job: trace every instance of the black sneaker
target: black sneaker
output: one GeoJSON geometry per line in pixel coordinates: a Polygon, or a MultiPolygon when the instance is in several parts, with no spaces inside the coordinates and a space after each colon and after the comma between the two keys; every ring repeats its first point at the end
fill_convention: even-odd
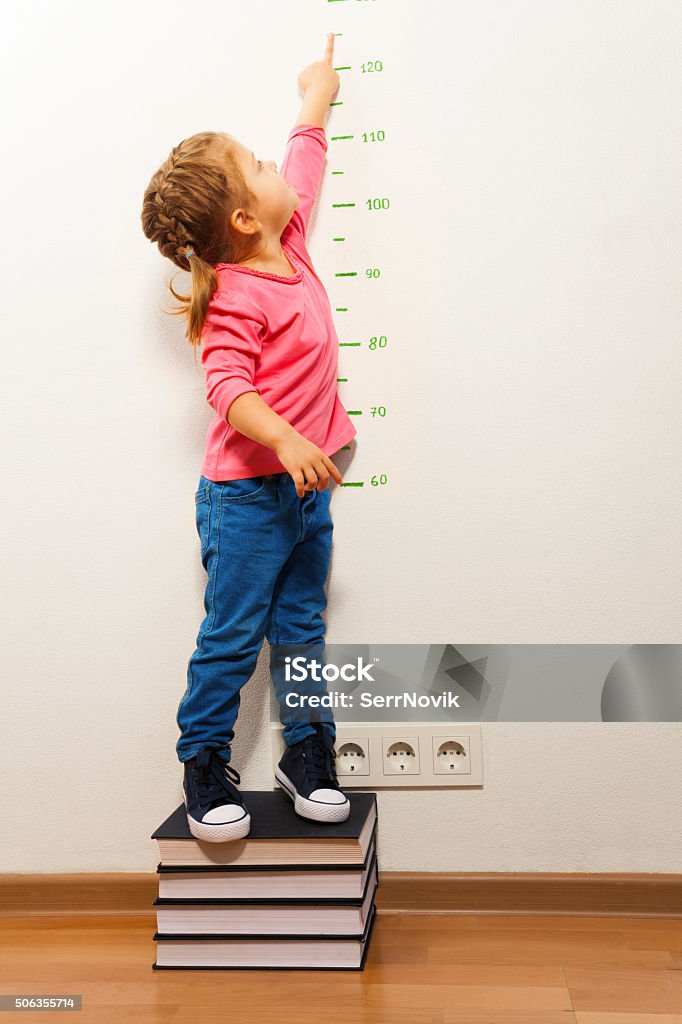
{"type": "Polygon", "coordinates": [[[311,723],[315,729],[315,733],[287,747],[275,771],[276,780],[294,803],[295,812],[303,817],[322,822],[341,822],[348,818],[350,811],[350,802],[339,786],[334,765],[336,755],[332,738],[320,723],[311,723]]]}
{"type": "Polygon", "coordinates": [[[244,838],[250,832],[250,815],[239,792],[226,775],[230,773],[236,783],[240,784],[240,776],[236,770],[217,756],[215,747],[203,746],[195,757],[188,759],[184,764],[184,777],[183,786],[190,832],[198,841],[221,842],[244,838]]]}

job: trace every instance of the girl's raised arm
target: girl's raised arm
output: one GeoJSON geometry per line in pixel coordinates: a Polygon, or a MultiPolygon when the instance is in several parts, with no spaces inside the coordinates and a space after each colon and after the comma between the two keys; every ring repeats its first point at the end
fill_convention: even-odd
{"type": "Polygon", "coordinates": [[[323,126],[325,117],[329,108],[329,104],[339,88],[340,80],[332,65],[334,42],[334,34],[329,32],[323,59],[308,65],[301,71],[298,77],[298,84],[304,94],[302,106],[296,124],[313,124],[323,126]]]}

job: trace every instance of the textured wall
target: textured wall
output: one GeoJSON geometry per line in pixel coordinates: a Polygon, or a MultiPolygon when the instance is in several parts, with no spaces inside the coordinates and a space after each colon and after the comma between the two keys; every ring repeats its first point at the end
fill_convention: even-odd
{"type": "MultiPolygon", "coordinates": [[[[389,333],[386,351],[341,350],[342,399],[361,410],[357,450],[338,459],[346,479],[365,484],[334,491],[335,526],[327,638],[336,643],[680,643],[680,256],[682,237],[679,43],[682,8],[675,0],[574,2],[338,4],[296,0],[293,5],[208,3],[196,17],[177,1],[92,6],[72,0],[40,9],[13,0],[6,9],[1,70],[11,101],[0,138],[6,209],[3,221],[3,573],[3,872],[154,870],[158,856],[149,834],[182,800],[175,717],[202,612],[203,581],[192,503],[210,411],[180,321],[165,316],[168,277],[183,291],[189,284],[141,235],[139,216],[144,186],[174,144],[200,129],[226,130],[278,163],[298,110],[297,73],[323,52],[325,31],[341,31],[336,58],[349,66],[327,132],[356,132],[356,145],[331,149],[310,247],[333,301],[352,299],[350,316],[338,322],[340,339],[389,333]],[[387,217],[371,218],[362,207],[366,196],[391,196],[387,217]],[[362,147],[360,134],[385,128],[385,149],[362,147]],[[266,22],[256,53],[236,41],[266,22]],[[352,267],[361,273],[352,292],[334,276],[352,267]],[[360,74],[361,61],[384,61],[383,77],[360,74]],[[341,220],[333,203],[350,194],[358,205],[341,220]],[[349,241],[343,250],[330,241],[341,226],[349,241]],[[386,473],[386,487],[367,484],[374,473],[386,473]],[[373,265],[383,270],[377,282],[362,276],[373,265]]],[[[380,864],[386,870],[679,870],[680,724],[485,724],[483,728],[485,789],[380,793],[380,864]]],[[[233,758],[245,789],[270,787],[267,650],[244,692],[233,758]]]]}

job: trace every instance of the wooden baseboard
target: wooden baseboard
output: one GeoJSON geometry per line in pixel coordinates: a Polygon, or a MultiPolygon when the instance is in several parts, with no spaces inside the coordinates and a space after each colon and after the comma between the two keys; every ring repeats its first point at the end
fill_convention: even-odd
{"type": "Polygon", "coordinates": [[[510,872],[454,873],[379,872],[376,905],[384,911],[496,914],[533,914],[682,917],[682,874],[644,873],[578,873],[510,872]]]}
{"type": "MultiPolygon", "coordinates": [[[[566,915],[603,915],[608,916],[682,918],[682,874],[634,873],[524,873],[387,872],[380,869],[375,902],[380,912],[566,915]]],[[[67,873],[63,874],[0,874],[0,916],[61,915],[68,917],[87,915],[155,914],[151,904],[158,894],[158,875],[154,873],[67,873]]]]}

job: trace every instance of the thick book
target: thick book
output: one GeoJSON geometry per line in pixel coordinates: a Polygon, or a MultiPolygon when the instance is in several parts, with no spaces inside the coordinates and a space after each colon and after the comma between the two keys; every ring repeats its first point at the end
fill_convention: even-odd
{"type": "Polygon", "coordinates": [[[373,902],[363,932],[360,936],[324,935],[232,936],[162,936],[157,932],[153,937],[157,944],[157,959],[152,969],[312,969],[363,970],[377,909],[373,902]]]}
{"type": "Polygon", "coordinates": [[[304,898],[268,900],[238,899],[168,900],[156,899],[153,904],[157,909],[157,927],[159,936],[178,935],[188,936],[236,934],[257,936],[290,934],[313,935],[335,934],[352,936],[363,932],[378,883],[377,858],[374,854],[365,890],[360,899],[330,899],[304,898]]]}
{"type": "Polygon", "coordinates": [[[376,850],[377,824],[375,820],[369,847],[363,863],[342,865],[335,864],[311,865],[299,869],[280,864],[274,866],[250,865],[182,867],[172,868],[158,864],[157,869],[159,876],[159,900],[246,899],[270,900],[303,898],[318,899],[361,899],[365,890],[372,858],[376,850]]]}
{"type": "Polygon", "coordinates": [[[311,821],[296,814],[289,797],[280,790],[243,791],[242,795],[251,815],[250,834],[243,839],[220,842],[203,842],[194,838],[189,829],[185,804],[181,804],[150,836],[158,842],[160,854],[160,868],[184,866],[218,866],[223,869],[233,865],[285,865],[290,868],[305,869],[312,865],[355,865],[363,863],[367,854],[377,815],[376,796],[374,792],[356,791],[347,794],[351,807],[349,817],[343,822],[332,823],[311,821]]]}

